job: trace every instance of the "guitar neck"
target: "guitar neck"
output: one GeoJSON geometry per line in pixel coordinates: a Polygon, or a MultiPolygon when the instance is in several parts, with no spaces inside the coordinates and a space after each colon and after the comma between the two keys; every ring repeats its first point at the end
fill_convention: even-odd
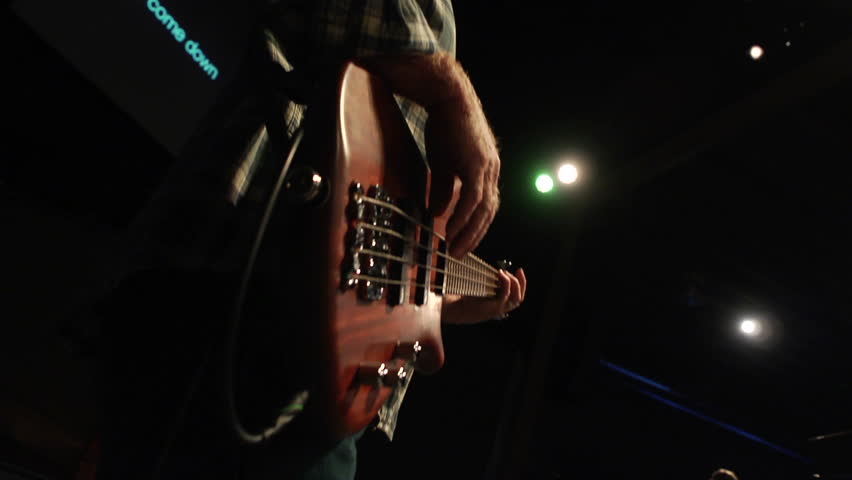
{"type": "Polygon", "coordinates": [[[497,295],[500,285],[498,269],[472,254],[468,254],[461,259],[456,259],[445,256],[446,266],[445,294],[480,297],[493,297],[497,295]]]}

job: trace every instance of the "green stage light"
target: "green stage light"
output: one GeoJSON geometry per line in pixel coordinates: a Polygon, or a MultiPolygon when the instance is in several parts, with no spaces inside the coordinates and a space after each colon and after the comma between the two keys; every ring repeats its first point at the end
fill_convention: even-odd
{"type": "Polygon", "coordinates": [[[546,174],[540,174],[535,181],[535,185],[537,190],[542,193],[547,193],[551,191],[554,187],[554,183],[553,179],[550,175],[546,174]]]}

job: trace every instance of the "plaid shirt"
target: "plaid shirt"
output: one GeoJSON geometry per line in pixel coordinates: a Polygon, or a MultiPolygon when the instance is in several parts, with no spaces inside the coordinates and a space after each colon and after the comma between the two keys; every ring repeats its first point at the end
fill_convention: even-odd
{"type": "MultiPolygon", "coordinates": [[[[319,63],[338,62],[355,57],[389,54],[429,54],[441,51],[456,54],[456,35],[453,9],[449,0],[361,0],[355,1],[333,0],[312,1],[308,0],[280,0],[272,2],[275,20],[268,26],[284,47],[288,59],[296,68],[319,63]]],[[[400,107],[425,158],[424,129],[427,116],[423,109],[407,99],[397,96],[400,107]]]]}
{"type": "MultiPolygon", "coordinates": [[[[323,0],[314,2],[310,0],[272,0],[273,20],[268,23],[268,44],[273,57],[287,70],[323,63],[337,62],[356,57],[386,54],[429,54],[441,51],[455,54],[456,44],[454,14],[450,0],[323,0]]],[[[427,114],[423,107],[396,94],[396,100],[426,161],[424,133],[427,114]]],[[[377,427],[392,440],[400,407],[411,377],[408,382],[398,385],[379,413],[377,427]]],[[[234,179],[232,201],[236,201],[250,179],[253,166],[251,161],[244,161],[234,179]]],[[[286,112],[286,123],[291,134],[298,128],[304,113],[304,107],[290,104],[286,112]]],[[[257,158],[257,149],[265,140],[265,131],[261,131],[253,144],[255,155],[247,154],[246,159],[257,158]]]]}

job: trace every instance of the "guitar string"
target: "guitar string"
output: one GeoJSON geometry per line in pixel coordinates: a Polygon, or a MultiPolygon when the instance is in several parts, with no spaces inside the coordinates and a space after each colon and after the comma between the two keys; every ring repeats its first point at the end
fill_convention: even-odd
{"type": "MultiPolygon", "coordinates": [[[[433,235],[441,240],[446,241],[445,237],[432,229],[421,223],[406,212],[394,204],[360,194],[355,194],[355,200],[361,200],[391,209],[410,222],[433,234],[433,235]]],[[[493,273],[497,273],[498,270],[472,253],[468,253],[467,255],[480,263],[493,273]]]]}
{"type": "MultiPolygon", "coordinates": [[[[348,278],[371,281],[379,284],[392,285],[411,285],[422,288],[430,288],[434,287],[438,288],[442,288],[441,285],[429,283],[426,284],[408,281],[393,280],[372,276],[360,274],[350,274],[348,278]]],[[[485,294],[492,296],[498,293],[495,289],[494,291],[486,291],[485,294]]],[[[476,294],[465,295],[468,296],[481,296],[476,294]]]]}
{"type": "MultiPolygon", "coordinates": [[[[401,234],[394,230],[369,224],[365,222],[361,221],[356,225],[389,234],[398,238],[407,244],[413,244],[418,248],[424,250],[429,253],[433,253],[465,268],[473,271],[477,273],[485,274],[485,276],[493,280],[500,278],[489,271],[477,268],[467,264],[444,253],[439,250],[425,246],[415,241],[407,239],[401,234]]],[[[472,254],[467,254],[471,259],[496,272],[498,271],[484,261],[472,254]]],[[[427,229],[428,227],[423,227],[427,229]]]]}
{"type": "Polygon", "coordinates": [[[499,277],[487,271],[476,268],[445,254],[439,250],[427,247],[405,237],[397,231],[383,227],[372,225],[363,221],[356,222],[356,227],[361,227],[382,232],[393,236],[400,239],[406,244],[413,244],[417,247],[429,253],[434,253],[462,267],[473,271],[476,273],[484,274],[486,278],[493,280],[499,279],[499,277]]]}
{"type": "MultiPolygon", "coordinates": [[[[399,238],[405,243],[414,243],[418,248],[435,253],[450,262],[456,264],[492,280],[498,279],[494,274],[499,271],[494,268],[478,257],[470,253],[467,256],[488,270],[483,270],[475,267],[451,257],[441,252],[407,239],[397,232],[393,230],[371,225],[361,222],[361,226],[368,227],[377,227],[376,230],[383,231],[399,238]]],[[[390,209],[411,223],[420,227],[440,239],[445,241],[445,237],[419,222],[405,211],[393,204],[356,193],[354,196],[355,201],[362,200],[369,203],[390,209]]],[[[464,285],[460,288],[469,288],[474,287],[471,285],[464,285]]],[[[475,280],[472,281],[481,285],[482,283],[475,280]]],[[[466,278],[461,276],[456,276],[456,278],[466,278]]]]}
{"type": "Polygon", "coordinates": [[[466,280],[475,285],[483,285],[492,288],[500,287],[499,285],[475,278],[453,273],[446,270],[435,267],[431,267],[415,262],[409,261],[401,257],[374,250],[363,248],[355,249],[355,253],[375,256],[392,260],[404,264],[429,269],[436,272],[445,274],[446,277],[450,278],[466,280]]]}
{"type": "MultiPolygon", "coordinates": [[[[355,201],[361,200],[393,210],[408,221],[424,229],[441,240],[446,241],[446,238],[442,235],[436,232],[431,228],[421,223],[406,212],[392,203],[387,202],[366,196],[362,194],[356,193],[354,196],[355,201]]],[[[467,255],[479,263],[494,274],[498,273],[498,270],[472,253],[468,253],[467,255]]],[[[443,256],[454,261],[459,261],[449,256],[438,251],[438,255],[443,256]]]]}

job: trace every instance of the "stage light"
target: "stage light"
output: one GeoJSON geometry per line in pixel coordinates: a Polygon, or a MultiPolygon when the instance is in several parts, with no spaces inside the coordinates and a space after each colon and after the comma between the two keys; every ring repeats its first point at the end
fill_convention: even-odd
{"type": "Polygon", "coordinates": [[[547,174],[540,174],[535,181],[535,186],[538,191],[542,193],[547,193],[551,191],[554,187],[554,182],[551,176],[547,174]]]}
{"type": "Polygon", "coordinates": [[[762,331],[762,327],[759,321],[750,318],[746,318],[741,321],[739,325],[740,331],[745,335],[751,337],[755,337],[759,335],[762,331]]]}
{"type": "Polygon", "coordinates": [[[750,49],[749,53],[750,53],[751,58],[754,60],[758,60],[763,56],[764,52],[763,48],[759,45],[753,45],[750,49]]]}
{"type": "Polygon", "coordinates": [[[570,163],[565,163],[559,167],[558,171],[557,176],[560,182],[564,184],[571,184],[575,182],[578,178],[579,173],[577,167],[570,163]]]}

